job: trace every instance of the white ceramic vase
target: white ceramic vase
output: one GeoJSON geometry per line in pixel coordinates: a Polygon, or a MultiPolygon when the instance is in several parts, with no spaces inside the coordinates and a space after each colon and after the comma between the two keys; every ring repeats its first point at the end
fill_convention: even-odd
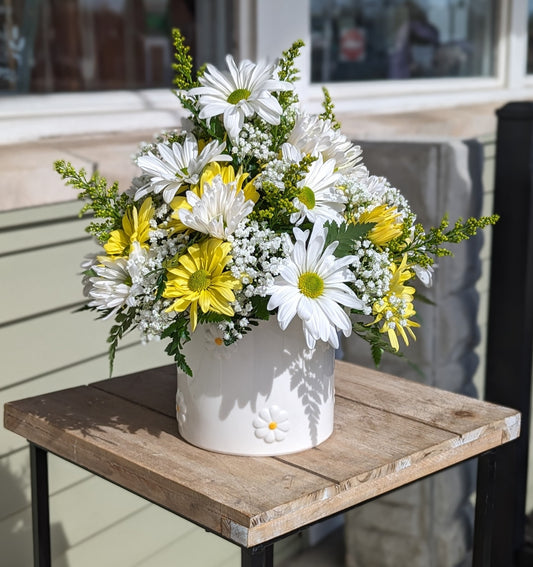
{"type": "Polygon", "coordinates": [[[228,348],[224,345],[216,325],[199,325],[184,348],[184,353],[193,373],[192,378],[179,371],[176,404],[179,432],[185,440],[196,446],[213,451],[238,455],[259,456],[273,456],[297,452],[311,448],[326,440],[333,432],[334,400],[334,349],[329,345],[319,341],[314,349],[309,349],[306,344],[300,321],[293,321],[286,331],[281,330],[275,318],[261,324],[228,348]]]}

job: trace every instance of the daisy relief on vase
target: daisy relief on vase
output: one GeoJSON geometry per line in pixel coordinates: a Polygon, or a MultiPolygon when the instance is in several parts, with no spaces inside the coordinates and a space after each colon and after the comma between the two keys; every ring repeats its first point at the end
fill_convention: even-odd
{"type": "Polygon", "coordinates": [[[290,424],[288,412],[274,405],[267,408],[263,408],[256,417],[253,422],[253,426],[255,430],[255,436],[260,439],[269,444],[285,440],[290,430],[290,424]]]}
{"type": "Polygon", "coordinates": [[[184,397],[182,392],[178,389],[176,393],[176,416],[178,423],[182,426],[184,425],[187,419],[187,410],[184,397]]]}
{"type": "MultiPolygon", "coordinates": [[[[263,321],[273,319],[284,333],[291,322],[297,321],[309,349],[325,344],[337,349],[340,335],[355,335],[369,343],[376,364],[385,351],[397,353],[414,338],[419,325],[415,308],[419,284],[431,285],[437,258],[451,254],[448,245],[458,243],[497,220],[495,216],[454,220],[451,225],[447,217],[436,227],[425,229],[401,192],[385,179],[368,171],[361,148],[342,134],[329,93],[324,89],[323,112],[311,116],[301,105],[294,85],[298,77],[296,60],[304,43],[297,41],[274,62],[236,61],[228,54],[224,70],[209,64],[196,71],[181,32],[173,31],[175,51],[174,84],[178,104],[187,115],[183,128],[157,133],[152,141],[143,143],[134,159],[139,172],[124,191],[96,173],[91,176],[60,159],[54,167],[85,203],[81,211],[94,216],[86,230],[95,238],[95,251],[83,263],[83,289],[87,300],[84,308],[113,323],[108,337],[111,365],[122,336],[136,328],[144,341],[163,340],[164,348],[184,374],[192,374],[182,347],[206,325],[209,354],[236,343],[263,321]]],[[[253,423],[255,434],[269,442],[282,439],[289,430],[289,420],[284,411],[274,406],[260,411],[253,423]]]]}

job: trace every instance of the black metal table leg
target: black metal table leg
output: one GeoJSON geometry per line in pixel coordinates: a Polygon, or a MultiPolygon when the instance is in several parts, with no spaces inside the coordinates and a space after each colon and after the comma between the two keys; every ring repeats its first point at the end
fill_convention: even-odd
{"type": "Polygon", "coordinates": [[[32,505],[33,551],[34,561],[34,567],[51,567],[50,524],[49,505],[48,474],[47,451],[31,443],[30,444],[31,485],[32,505]]]}
{"type": "Polygon", "coordinates": [[[241,548],[241,567],[273,567],[273,560],[274,556],[273,551],[273,544],[267,544],[249,548],[241,548]]]}
{"type": "Polygon", "coordinates": [[[496,458],[495,451],[491,451],[478,457],[478,472],[473,549],[473,567],[490,567],[494,564],[492,562],[493,536],[493,526],[495,511],[496,487],[496,458]]]}

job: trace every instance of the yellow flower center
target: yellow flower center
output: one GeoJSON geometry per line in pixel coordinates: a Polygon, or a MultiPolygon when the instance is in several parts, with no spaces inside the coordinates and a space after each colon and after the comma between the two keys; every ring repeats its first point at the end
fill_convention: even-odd
{"type": "Polygon", "coordinates": [[[248,99],[251,94],[250,90],[244,89],[237,89],[230,94],[227,100],[230,104],[236,105],[239,102],[244,99],[248,99]]]}
{"type": "Polygon", "coordinates": [[[324,282],[322,278],[315,273],[311,272],[306,272],[301,274],[298,281],[298,287],[302,294],[310,298],[314,299],[322,295],[324,288],[324,282]]]}
{"type": "Polygon", "coordinates": [[[269,429],[271,430],[275,430],[277,427],[277,423],[273,421],[269,425],[269,429]]]}
{"type": "Polygon", "coordinates": [[[223,342],[223,339],[219,337],[216,337],[214,340],[215,344],[218,346],[222,346],[223,342]]]}
{"type": "Polygon", "coordinates": [[[316,201],[314,192],[308,186],[304,186],[300,191],[298,195],[299,201],[309,209],[314,209],[316,201]]]}
{"type": "Polygon", "coordinates": [[[193,273],[189,278],[188,282],[188,286],[191,291],[196,292],[204,290],[208,288],[211,282],[211,279],[208,272],[204,269],[200,269],[193,273]]]}

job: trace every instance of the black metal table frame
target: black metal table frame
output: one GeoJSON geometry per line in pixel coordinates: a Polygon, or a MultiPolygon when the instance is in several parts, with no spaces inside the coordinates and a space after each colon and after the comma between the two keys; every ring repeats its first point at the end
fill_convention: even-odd
{"type": "MultiPolygon", "coordinates": [[[[500,446],[476,457],[478,461],[478,488],[476,504],[473,556],[473,567],[509,567],[509,565],[497,565],[493,552],[496,531],[494,529],[495,521],[506,522],[506,518],[495,516],[495,500],[499,491],[506,487],[499,487],[497,480],[498,464],[504,458],[500,446]]],[[[48,477],[48,451],[30,442],[32,515],[34,567],[51,567],[51,548],[48,477]]],[[[282,537],[251,547],[241,547],[241,567],[273,567],[274,557],[274,542],[290,534],[286,534],[282,537]]],[[[348,508],[336,514],[347,512],[348,508]]],[[[368,500],[355,506],[364,505],[368,500]]],[[[163,508],[161,504],[154,503],[163,508]]],[[[95,475],[94,471],[88,471],[95,475]]],[[[126,490],[123,486],[117,485],[126,490]]],[[[150,500],[142,496],[146,500],[150,500]]]]}

